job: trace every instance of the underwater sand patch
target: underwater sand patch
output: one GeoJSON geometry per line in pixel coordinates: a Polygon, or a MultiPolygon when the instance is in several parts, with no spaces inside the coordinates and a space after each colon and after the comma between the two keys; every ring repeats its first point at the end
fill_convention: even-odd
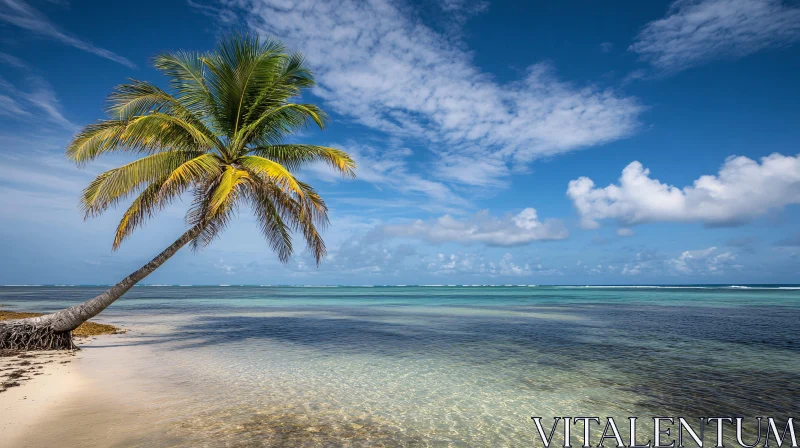
{"type": "Polygon", "coordinates": [[[335,446],[362,447],[422,447],[431,446],[431,438],[405,431],[392,422],[364,416],[360,417],[354,416],[344,421],[343,414],[287,411],[279,409],[259,411],[254,414],[243,415],[241,409],[232,409],[194,417],[178,423],[174,431],[181,434],[172,434],[185,441],[185,446],[194,446],[192,443],[213,441],[217,444],[231,443],[235,446],[304,447],[335,446]]]}

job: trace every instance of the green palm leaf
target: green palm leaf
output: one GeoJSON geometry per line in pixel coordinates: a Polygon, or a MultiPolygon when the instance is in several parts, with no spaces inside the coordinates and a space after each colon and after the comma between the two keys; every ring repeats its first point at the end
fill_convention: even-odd
{"type": "Polygon", "coordinates": [[[123,214],[114,237],[114,249],[159,211],[185,194],[191,194],[192,202],[186,215],[187,224],[198,231],[191,241],[196,248],[209,244],[225,229],[243,203],[251,207],[270,248],[285,263],[293,253],[292,237],[300,233],[318,263],[324,256],[326,248],[318,230],[328,224],[327,207],[319,194],[309,185],[298,180],[293,172],[311,163],[323,162],[346,176],[354,177],[355,163],[345,152],[334,148],[285,142],[297,132],[313,123],[323,130],[327,115],[315,105],[297,103],[304,91],[314,86],[313,76],[300,53],[288,53],[280,42],[248,35],[234,35],[223,40],[215,51],[207,53],[175,52],[158,55],[153,61],[155,68],[169,79],[169,88],[165,90],[145,81],[133,80],[117,87],[109,97],[108,119],[84,127],[67,147],[67,156],[81,166],[110,151],[145,154],[141,158],[98,175],[85,190],[80,204],[88,217],[100,214],[131,196],[136,195],[123,214]]]}
{"type": "Polygon", "coordinates": [[[250,172],[263,177],[285,189],[299,196],[303,196],[303,190],[295,178],[288,169],[279,163],[259,156],[244,156],[238,159],[238,163],[250,172]]]}
{"type": "Polygon", "coordinates": [[[347,177],[355,177],[355,169],[357,165],[348,154],[343,151],[333,148],[313,145],[293,144],[282,144],[255,148],[251,152],[256,155],[267,158],[281,164],[291,170],[298,170],[304,166],[316,162],[323,162],[347,177]]]}
{"type": "Polygon", "coordinates": [[[96,215],[101,213],[116,202],[142,186],[165,178],[176,169],[186,162],[199,155],[195,152],[177,151],[168,151],[154,154],[100,174],[84,191],[82,206],[87,216],[96,215]]]}

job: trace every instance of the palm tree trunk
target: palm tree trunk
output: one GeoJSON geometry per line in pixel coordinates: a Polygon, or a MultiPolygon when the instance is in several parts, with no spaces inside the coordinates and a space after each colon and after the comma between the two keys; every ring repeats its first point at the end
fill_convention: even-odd
{"type": "Polygon", "coordinates": [[[184,246],[200,234],[202,227],[196,226],[186,232],[171,245],[145,265],[103,293],[88,301],[51,314],[38,317],[9,321],[0,323],[0,349],[48,350],[55,349],[75,349],[71,335],[71,331],[98,314],[110,305],[136,284],[159,267],[184,246]]]}

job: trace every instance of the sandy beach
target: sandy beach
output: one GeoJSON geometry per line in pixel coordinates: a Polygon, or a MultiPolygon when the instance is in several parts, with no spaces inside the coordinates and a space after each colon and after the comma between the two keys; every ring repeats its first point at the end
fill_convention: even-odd
{"type": "Polygon", "coordinates": [[[85,391],[86,384],[73,361],[77,358],[70,354],[49,352],[45,352],[32,359],[13,357],[0,358],[0,370],[19,367],[20,363],[29,362],[37,364],[40,369],[35,369],[35,376],[32,371],[30,379],[21,381],[19,386],[11,388],[0,394],[0,446],[16,447],[37,446],[31,439],[31,435],[35,432],[48,427],[48,423],[58,408],[71,401],[78,399],[85,391]]]}
{"type": "Polygon", "coordinates": [[[127,374],[131,352],[124,347],[104,348],[95,351],[89,348],[96,344],[99,348],[115,336],[102,336],[79,342],[82,350],[75,352],[50,352],[34,353],[35,358],[0,357],[0,369],[16,369],[21,363],[30,362],[34,368],[19,385],[0,393],[0,447],[87,446],[125,446],[130,437],[147,433],[150,420],[142,417],[146,415],[141,405],[147,395],[127,374]]]}

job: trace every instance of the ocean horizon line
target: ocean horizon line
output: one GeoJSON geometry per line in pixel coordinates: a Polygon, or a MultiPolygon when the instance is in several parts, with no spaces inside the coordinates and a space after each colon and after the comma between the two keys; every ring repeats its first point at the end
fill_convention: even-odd
{"type": "MultiPolygon", "coordinates": [[[[330,285],[266,284],[138,284],[133,287],[237,287],[260,288],[412,288],[473,288],[477,287],[508,288],[612,288],[693,289],[800,289],[800,284],[783,283],[765,284],[729,284],[725,283],[713,284],[706,284],[393,284],[357,285],[330,285]]],[[[4,284],[0,287],[110,287],[114,284],[4,284]]]]}

